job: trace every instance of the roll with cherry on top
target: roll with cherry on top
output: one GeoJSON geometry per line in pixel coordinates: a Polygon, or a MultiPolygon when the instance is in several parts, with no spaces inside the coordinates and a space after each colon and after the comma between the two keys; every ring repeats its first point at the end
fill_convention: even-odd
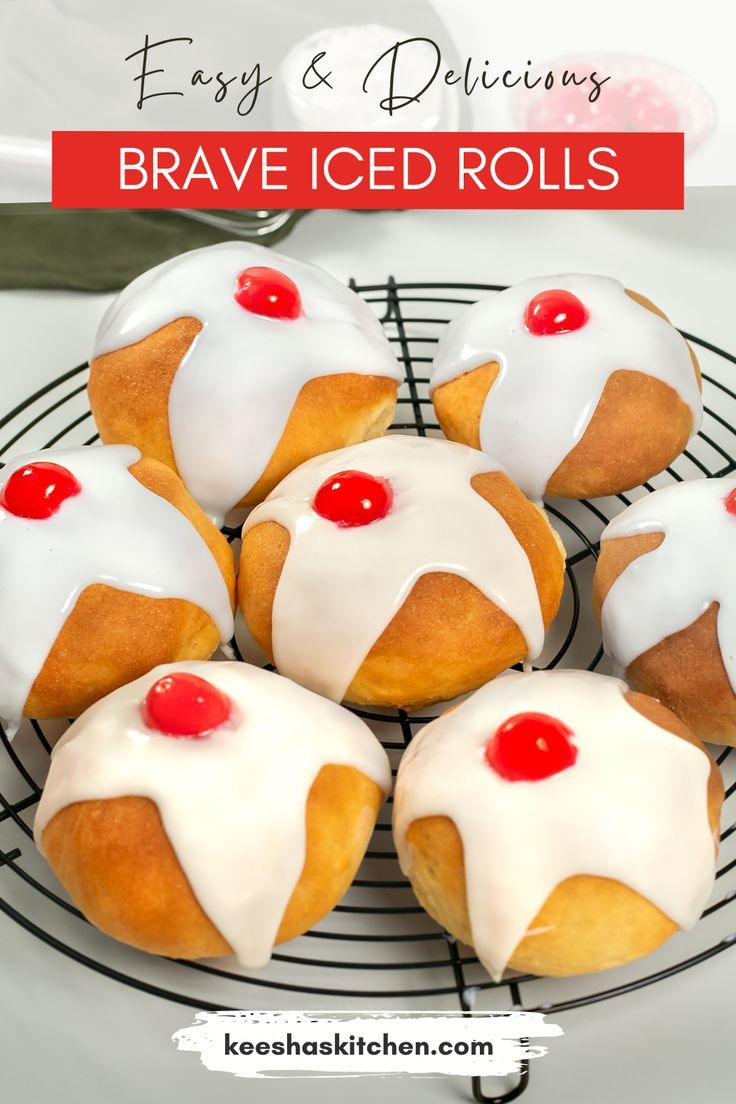
{"type": "Polygon", "coordinates": [[[306,459],[323,452],[382,434],[392,419],[402,371],[373,311],[357,294],[320,269],[246,242],[228,242],[183,254],[143,274],[122,291],[102,320],[91,361],[89,401],[103,441],[132,443],[178,472],[193,497],[220,525],[230,509],[260,502],[283,476],[306,459]]]}
{"type": "Polygon", "coordinates": [[[598,971],[623,964],[653,951],[679,928],[690,928],[701,915],[713,886],[723,785],[716,763],[684,724],[656,700],[630,690],[619,680],[588,672],[568,670],[503,675],[424,728],[412,741],[399,767],[394,804],[394,833],[400,862],[424,908],[448,931],[472,947],[495,980],[509,967],[526,973],[561,976],[598,971]]]}
{"type": "Polygon", "coordinates": [[[235,955],[243,966],[254,969],[266,965],[274,946],[305,932],[331,910],[349,886],[364,855],[380,805],[392,784],[387,756],[363,720],[273,673],[241,663],[201,663],[162,666],[96,704],[70,728],[56,747],[35,822],[35,839],[72,899],[90,921],[116,939],[150,952],[186,959],[235,955]]]}

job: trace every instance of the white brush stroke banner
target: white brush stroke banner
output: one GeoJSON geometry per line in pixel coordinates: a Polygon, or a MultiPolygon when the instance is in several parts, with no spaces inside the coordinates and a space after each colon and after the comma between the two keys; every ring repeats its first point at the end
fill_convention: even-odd
{"type": "Polygon", "coordinates": [[[519,1072],[521,1061],[546,1055],[546,1046],[529,1044],[530,1039],[562,1036],[560,1026],[545,1022],[544,1014],[528,1012],[446,1013],[239,1011],[197,1013],[194,1024],[176,1032],[172,1038],[178,1050],[198,1052],[207,1070],[254,1078],[292,1074],[307,1076],[360,1076],[389,1074],[506,1076],[519,1072]]]}

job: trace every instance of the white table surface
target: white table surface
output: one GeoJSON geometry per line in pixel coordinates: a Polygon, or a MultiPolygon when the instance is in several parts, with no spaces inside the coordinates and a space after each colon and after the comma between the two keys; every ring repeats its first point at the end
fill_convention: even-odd
{"type": "MultiPolygon", "coordinates": [[[[651,297],[682,327],[732,350],[736,348],[736,192],[699,194],[685,213],[516,213],[399,212],[374,215],[316,212],[304,219],[280,248],[362,282],[383,281],[389,272],[399,280],[511,282],[526,275],[574,270],[607,272],[651,297]]],[[[212,1100],[341,1100],[347,1091],[356,1102],[373,1100],[377,1092],[401,1100],[449,1101],[468,1098],[468,1081],[376,1079],[245,1082],[205,1071],[196,1055],[177,1053],[169,1037],[191,1020],[190,1010],[128,989],[72,963],[0,916],[0,1096],[22,1104],[58,1099],[79,1104],[212,1100]]],[[[673,1104],[723,1104],[734,1099],[732,1048],[736,1027],[736,951],[727,951],[676,978],[628,996],[558,1017],[567,1035],[552,1042],[549,1055],[535,1064],[524,1104],[619,1104],[623,1097],[637,1104],[661,1099],[673,1104]]],[[[0,330],[4,339],[0,373],[0,409],[6,409],[52,376],[86,358],[98,319],[111,296],[18,290],[0,293],[0,330]]]]}

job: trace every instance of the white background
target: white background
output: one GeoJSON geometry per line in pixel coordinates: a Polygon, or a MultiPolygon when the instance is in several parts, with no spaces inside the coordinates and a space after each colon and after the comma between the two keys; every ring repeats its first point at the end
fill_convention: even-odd
{"type": "MultiPolygon", "coordinates": [[[[736,101],[732,52],[736,29],[736,7],[727,0],[617,0],[609,5],[582,0],[407,0],[309,0],[145,0],[0,0],[0,201],[49,198],[48,157],[33,168],[33,151],[13,149],[2,136],[23,136],[47,142],[51,129],[266,129],[279,126],[278,65],[292,45],[321,27],[346,23],[379,22],[434,39],[462,66],[469,55],[479,67],[487,57],[494,71],[523,70],[528,59],[539,65],[578,54],[625,52],[670,65],[695,79],[715,106],[716,126],[711,138],[686,164],[688,185],[736,185],[736,101]],[[195,39],[194,47],[172,47],[156,56],[168,68],[164,78],[151,78],[150,92],[158,79],[176,82],[162,87],[185,87],[195,66],[230,75],[250,70],[258,60],[275,79],[264,87],[256,112],[242,120],[233,109],[235,94],[221,105],[213,104],[211,90],[190,90],[184,98],[153,98],[137,111],[136,62],[124,62],[125,56],[142,45],[145,32],[152,40],[185,34],[195,39]],[[23,157],[32,159],[24,170],[23,157]]],[[[507,95],[499,89],[460,98],[463,125],[483,129],[514,129],[507,95]]]]}
{"type": "MultiPolygon", "coordinates": [[[[620,277],[627,285],[652,297],[682,328],[736,350],[736,195],[693,198],[686,213],[626,214],[567,213],[543,214],[397,212],[377,215],[319,212],[308,215],[280,248],[362,282],[383,281],[390,271],[399,280],[510,282],[524,276],[566,270],[598,271],[620,277]]],[[[127,990],[65,960],[1,917],[0,1095],[21,1104],[57,1099],[77,1104],[222,1101],[342,1101],[348,1093],[356,1103],[374,1101],[378,1093],[390,1100],[445,1102],[468,1099],[469,1082],[437,1080],[242,1082],[204,1071],[194,1055],[176,1053],[169,1037],[191,1021],[190,1010],[127,990]]],[[[661,1099],[673,1104],[725,1104],[735,1098],[732,1053],[736,1020],[736,950],[730,950],[673,979],[610,1002],[558,1016],[566,1037],[550,1041],[550,1055],[536,1063],[524,1104],[642,1104],[661,1099]]],[[[0,406],[3,410],[42,382],[85,359],[108,296],[18,291],[0,293],[0,330],[3,336],[0,406]]],[[[43,923],[43,901],[36,899],[37,919],[43,923]]]]}

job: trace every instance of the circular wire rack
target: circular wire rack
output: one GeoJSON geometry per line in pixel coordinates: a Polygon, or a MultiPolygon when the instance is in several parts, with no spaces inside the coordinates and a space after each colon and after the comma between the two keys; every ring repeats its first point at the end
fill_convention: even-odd
{"type": "MultiPolygon", "coordinates": [[[[671,977],[718,954],[736,942],[736,909],[727,907],[736,897],[736,750],[714,749],[727,782],[716,889],[698,927],[677,935],[647,959],[603,974],[567,979],[544,979],[509,972],[500,983],[492,982],[471,951],[438,927],[419,906],[397,864],[390,831],[390,801],[383,809],[364,862],[349,893],[317,928],[276,951],[268,968],[253,975],[227,960],[188,962],[155,958],[113,942],[89,925],[69,901],[32,844],[32,821],[47,769],[50,748],[67,723],[25,721],[13,741],[0,727],[0,910],[42,941],[84,966],[135,989],[197,1009],[373,1007],[406,1010],[498,1010],[518,1008],[556,1014],[622,995],[671,977]]],[[[736,470],[735,356],[692,334],[683,334],[698,353],[703,373],[705,416],[701,432],[667,471],[635,491],[592,502],[548,501],[546,507],[567,549],[566,584],[561,609],[537,666],[607,669],[591,608],[590,589],[601,530],[627,503],[661,486],[691,478],[724,476],[736,470]]],[[[383,285],[350,285],[374,307],[405,371],[392,432],[439,435],[427,389],[433,347],[446,323],[460,310],[483,295],[503,290],[500,285],[400,283],[391,278],[383,285]]],[[[66,371],[0,419],[0,458],[48,448],[97,442],[86,397],[87,364],[66,371]]],[[[354,710],[369,722],[391,757],[394,774],[401,754],[430,713],[354,710]]],[[[476,1077],[471,1090],[478,1102],[509,1101],[524,1092],[530,1074],[525,1063],[517,1079],[490,1096],[476,1077]]],[[[237,633],[236,654],[248,653],[248,643],[237,633]]],[[[224,530],[231,542],[238,541],[237,528],[224,530]]]]}

